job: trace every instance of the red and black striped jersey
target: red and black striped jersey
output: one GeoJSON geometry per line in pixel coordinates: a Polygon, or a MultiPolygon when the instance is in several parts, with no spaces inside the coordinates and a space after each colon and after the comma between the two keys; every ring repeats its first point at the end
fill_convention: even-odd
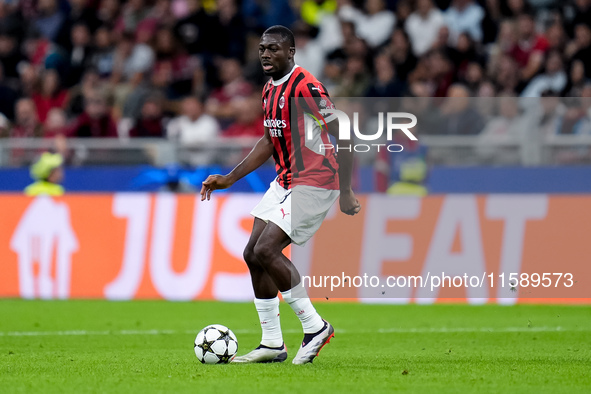
{"type": "MultiPolygon", "coordinates": [[[[326,89],[313,75],[303,68],[296,65],[289,74],[277,81],[269,80],[263,88],[262,101],[264,113],[264,125],[268,130],[274,146],[273,156],[276,164],[277,180],[283,188],[288,189],[296,185],[305,185],[318,187],[326,189],[339,189],[338,168],[334,149],[318,152],[306,146],[305,124],[304,112],[319,113],[318,103],[322,103],[325,108],[334,108],[326,89]]],[[[319,137],[324,144],[331,144],[330,139],[326,129],[322,127],[319,137]]]]}

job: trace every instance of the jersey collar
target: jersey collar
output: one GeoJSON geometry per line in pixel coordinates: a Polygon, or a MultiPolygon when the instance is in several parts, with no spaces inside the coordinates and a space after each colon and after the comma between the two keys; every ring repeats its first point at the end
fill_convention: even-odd
{"type": "Polygon", "coordinates": [[[295,64],[291,71],[280,79],[276,81],[272,79],[271,81],[274,86],[278,86],[282,84],[287,81],[295,70],[295,69],[299,67],[299,65],[295,64]]]}

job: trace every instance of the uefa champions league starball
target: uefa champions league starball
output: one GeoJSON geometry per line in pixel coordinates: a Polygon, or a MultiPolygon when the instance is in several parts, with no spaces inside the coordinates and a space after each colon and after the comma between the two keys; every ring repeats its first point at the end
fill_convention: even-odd
{"type": "Polygon", "coordinates": [[[197,335],[194,344],[194,351],[199,361],[204,364],[225,364],[231,361],[237,353],[238,347],[238,342],[234,333],[228,328],[222,325],[217,324],[213,324],[202,329],[197,335]]]}

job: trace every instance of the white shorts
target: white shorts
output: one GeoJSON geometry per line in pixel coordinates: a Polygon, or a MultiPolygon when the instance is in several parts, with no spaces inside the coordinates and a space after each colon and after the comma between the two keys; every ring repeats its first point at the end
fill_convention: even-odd
{"type": "Polygon", "coordinates": [[[271,221],[279,227],[291,238],[292,242],[298,245],[304,245],[320,227],[329,210],[339,196],[339,191],[320,188],[311,186],[299,185],[286,190],[274,179],[259,204],[250,212],[254,217],[259,218],[267,223],[271,221]]]}

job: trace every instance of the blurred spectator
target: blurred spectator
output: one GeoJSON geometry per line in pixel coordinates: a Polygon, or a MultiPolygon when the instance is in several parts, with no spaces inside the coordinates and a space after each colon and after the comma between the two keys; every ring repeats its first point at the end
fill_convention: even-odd
{"type": "Polygon", "coordinates": [[[53,108],[49,110],[48,114],[43,126],[44,130],[44,137],[52,137],[64,135],[67,131],[67,118],[66,113],[63,109],[59,108],[53,108]]]}
{"type": "Polygon", "coordinates": [[[516,44],[517,40],[516,24],[511,20],[504,20],[500,22],[498,35],[495,42],[490,45],[488,51],[488,61],[487,70],[490,75],[498,68],[502,57],[504,56],[512,50],[516,44]]]}
{"type": "Polygon", "coordinates": [[[296,49],[295,59],[297,64],[307,70],[318,78],[321,78],[324,67],[325,55],[322,46],[314,39],[312,29],[311,27],[302,23],[297,23],[293,31],[295,37],[296,49]]]}
{"type": "MultiPolygon", "coordinates": [[[[479,98],[479,99],[475,101],[475,106],[478,111],[482,116],[484,121],[487,122],[495,115],[497,101],[498,101],[496,97],[497,95],[495,87],[491,81],[485,80],[480,83],[477,91],[475,92],[475,96],[479,98]]],[[[509,97],[514,96],[509,94],[504,94],[504,96],[509,97]]]]}
{"type": "Polygon", "coordinates": [[[548,90],[541,93],[541,98],[522,97],[520,100],[521,107],[525,109],[525,114],[528,118],[528,124],[533,125],[533,129],[539,136],[544,137],[555,135],[558,129],[560,119],[566,111],[566,107],[557,96],[558,93],[548,90]]]}
{"type": "Polygon", "coordinates": [[[572,52],[572,59],[582,61],[585,66],[585,75],[587,78],[591,78],[591,27],[586,24],[580,24],[575,27],[575,38],[570,46],[566,48],[567,57],[572,52]]]}
{"type": "Polygon", "coordinates": [[[475,42],[482,42],[482,35],[481,22],[484,17],[484,10],[477,3],[472,0],[453,0],[451,5],[444,13],[445,20],[450,32],[450,39],[453,44],[456,43],[460,33],[467,33],[475,42]]]}
{"type": "Polygon", "coordinates": [[[129,33],[138,31],[141,27],[143,22],[146,22],[150,14],[151,9],[145,5],[144,0],[130,0],[124,3],[121,15],[115,24],[115,31],[120,34],[123,33],[129,33]]]}
{"type": "Polygon", "coordinates": [[[165,128],[165,119],[163,113],[163,102],[164,100],[162,96],[158,94],[153,94],[148,96],[142,105],[140,117],[136,120],[134,125],[129,132],[129,137],[163,137],[165,128]]]}
{"type": "Polygon", "coordinates": [[[111,37],[111,32],[108,27],[104,26],[97,29],[97,30],[94,36],[94,43],[95,45],[94,52],[90,61],[91,66],[97,70],[101,78],[109,77],[112,74],[114,66],[115,52],[111,37]]]}
{"type": "Polygon", "coordinates": [[[11,127],[9,119],[4,115],[0,112],[0,137],[2,138],[9,137],[10,135],[10,129],[11,127]]]}
{"type": "Polygon", "coordinates": [[[569,8],[564,12],[565,20],[565,24],[568,30],[567,32],[570,37],[574,36],[575,34],[574,30],[577,25],[584,24],[589,24],[589,21],[591,21],[591,1],[587,0],[575,0],[572,2],[565,2],[565,8],[569,8]]]}
{"type": "Polygon", "coordinates": [[[509,95],[516,95],[517,88],[519,84],[519,69],[517,63],[512,57],[506,55],[501,57],[495,70],[492,70],[491,76],[497,88],[497,92],[509,95]]]}
{"type": "Polygon", "coordinates": [[[88,137],[117,137],[117,129],[115,123],[110,114],[110,107],[108,101],[108,97],[106,93],[100,90],[94,90],[85,97],[85,107],[84,112],[75,119],[74,123],[69,127],[68,136],[81,138],[88,137]]]}
{"type": "Polygon", "coordinates": [[[528,2],[528,0],[508,0],[506,1],[500,1],[500,11],[503,16],[507,18],[514,18],[524,13],[532,13],[532,8],[528,2]]]}
{"type": "MultiPolygon", "coordinates": [[[[527,125],[525,118],[520,113],[520,109],[516,97],[501,97],[496,100],[499,108],[498,115],[489,120],[481,133],[480,132],[479,141],[482,145],[487,145],[493,142],[500,143],[513,141],[514,142],[519,142],[527,125]]],[[[484,150],[492,155],[499,153],[494,149],[490,150],[486,148],[480,148],[478,153],[485,154],[484,150]]]]}
{"type": "Polygon", "coordinates": [[[396,25],[404,29],[407,20],[414,10],[414,0],[400,0],[396,2],[395,18],[396,16],[396,25]]]}
{"type": "Polygon", "coordinates": [[[337,90],[339,84],[340,84],[344,67],[344,58],[337,56],[334,57],[328,56],[325,65],[322,75],[323,75],[323,83],[329,93],[337,90]]]}
{"type": "Polygon", "coordinates": [[[324,19],[326,15],[334,14],[337,8],[337,0],[304,0],[301,5],[301,17],[304,22],[309,25],[319,27],[321,23],[324,19]]]}
{"type": "Polygon", "coordinates": [[[552,50],[563,51],[566,44],[566,40],[567,38],[565,34],[563,26],[559,22],[554,23],[546,29],[545,36],[548,43],[548,50],[552,50]]]}
{"type": "Polygon", "coordinates": [[[237,100],[233,104],[235,108],[237,115],[236,121],[229,126],[222,134],[225,137],[261,137],[264,133],[264,129],[263,124],[264,118],[261,106],[260,98],[258,94],[253,94],[251,96],[237,100]]]}
{"type": "Polygon", "coordinates": [[[403,81],[409,78],[409,74],[414,70],[417,65],[417,58],[413,55],[410,42],[408,36],[403,29],[394,29],[387,47],[393,59],[397,77],[403,81]]]}
{"type": "Polygon", "coordinates": [[[43,137],[43,128],[39,120],[33,99],[23,98],[17,101],[15,107],[15,113],[16,117],[14,126],[10,132],[10,136],[19,138],[30,137],[43,137]]]}
{"type": "Polygon", "coordinates": [[[431,87],[431,95],[435,97],[444,97],[448,95],[448,89],[452,83],[454,78],[453,67],[452,63],[443,51],[432,51],[424,60],[427,71],[427,80],[431,87]]]}
{"type": "Polygon", "coordinates": [[[366,68],[365,58],[358,56],[351,56],[347,58],[342,80],[333,96],[339,97],[362,97],[369,87],[371,82],[369,75],[366,68]]]}
{"type": "Polygon", "coordinates": [[[51,41],[55,40],[65,21],[65,17],[59,7],[57,0],[39,0],[37,4],[37,11],[38,15],[34,21],[34,25],[38,32],[45,38],[51,41]]]}
{"type": "Polygon", "coordinates": [[[215,118],[209,115],[204,113],[204,105],[202,99],[192,96],[185,98],[182,102],[182,115],[172,119],[167,126],[167,135],[169,139],[176,141],[183,145],[192,146],[198,145],[203,142],[211,141],[218,136],[220,129],[219,125],[215,118]]]}
{"type": "Polygon", "coordinates": [[[18,98],[18,94],[16,90],[11,87],[7,82],[4,77],[3,68],[0,62],[0,114],[2,114],[9,119],[14,119],[14,104],[18,98]]]}
{"type": "Polygon", "coordinates": [[[67,114],[71,117],[76,117],[84,112],[85,102],[85,97],[89,96],[100,87],[100,74],[94,69],[89,67],[85,72],[80,83],[72,88],[69,95],[70,97],[67,108],[67,114]]]}
{"type": "MultiPolygon", "coordinates": [[[[480,63],[476,62],[469,62],[466,66],[464,74],[458,76],[461,82],[462,83],[467,86],[470,91],[472,96],[477,96],[481,85],[484,79],[484,71],[480,63]]],[[[493,92],[494,95],[494,89],[493,92]]]]}
{"type": "Polygon", "coordinates": [[[200,54],[207,57],[223,52],[225,48],[221,48],[215,43],[219,42],[213,37],[221,37],[223,33],[218,19],[207,14],[202,8],[199,0],[186,0],[189,10],[189,15],[179,21],[174,28],[175,33],[179,39],[183,47],[191,54],[200,54]]]}
{"type": "Polygon", "coordinates": [[[26,62],[22,62],[19,66],[19,81],[20,93],[19,91],[21,97],[31,97],[35,92],[38,88],[40,82],[39,79],[39,74],[36,67],[26,62]]]}
{"type": "Polygon", "coordinates": [[[396,17],[390,10],[386,9],[386,5],[384,0],[366,0],[365,5],[365,12],[355,8],[349,1],[344,1],[344,5],[339,8],[339,15],[342,20],[353,22],[355,26],[355,31],[358,36],[363,39],[372,47],[376,47],[386,42],[396,23],[396,17]]]}
{"type": "Polygon", "coordinates": [[[239,60],[234,58],[228,58],[222,60],[220,64],[219,75],[222,86],[213,90],[210,95],[207,101],[207,112],[212,115],[221,120],[233,119],[236,115],[236,111],[232,105],[233,101],[237,99],[247,97],[252,93],[253,89],[252,85],[244,78],[239,60]]]}
{"type": "Polygon", "coordinates": [[[400,164],[399,179],[396,183],[395,181],[387,190],[388,195],[425,197],[428,194],[428,190],[424,185],[427,175],[427,164],[420,158],[414,157],[404,161],[400,164]]]}
{"type": "MultiPolygon", "coordinates": [[[[580,97],[564,98],[561,103],[565,104],[565,110],[557,123],[557,127],[556,134],[563,135],[591,135],[591,82],[587,82],[581,89],[580,97]]],[[[589,147],[581,147],[570,152],[572,161],[581,156],[586,156],[586,161],[589,161],[589,147]]],[[[566,163],[569,153],[564,153],[561,161],[566,163]]]]}
{"type": "Polygon", "coordinates": [[[119,14],[120,10],[120,2],[117,0],[100,0],[96,14],[100,22],[106,27],[113,26],[119,14]]]}
{"type": "Polygon", "coordinates": [[[547,59],[545,63],[545,72],[533,78],[523,91],[521,95],[523,97],[540,97],[543,91],[551,90],[557,92],[561,92],[566,87],[567,81],[567,76],[564,70],[562,57],[559,51],[552,51],[547,54],[547,59]]]}
{"type": "Polygon", "coordinates": [[[530,13],[524,13],[519,15],[517,22],[517,41],[507,54],[514,58],[521,70],[521,79],[527,81],[533,77],[541,68],[543,64],[544,55],[550,45],[544,36],[537,34],[535,27],[534,15],[530,13]]]}
{"type": "Polygon", "coordinates": [[[100,22],[96,15],[96,11],[89,6],[90,0],[67,0],[70,7],[69,13],[66,17],[55,41],[67,51],[71,51],[76,45],[74,42],[75,33],[73,31],[76,26],[85,26],[87,29],[87,35],[89,35],[99,27],[100,22]]]}
{"type": "Polygon", "coordinates": [[[473,62],[480,63],[484,63],[484,60],[478,53],[474,42],[467,33],[460,33],[457,40],[455,48],[450,48],[445,52],[453,64],[455,73],[459,79],[464,79],[469,64],[473,62]]]}
{"type": "Polygon", "coordinates": [[[65,82],[65,86],[72,87],[80,81],[85,70],[89,65],[92,57],[91,40],[91,34],[88,26],[79,22],[71,27],[71,46],[69,59],[67,69],[67,77],[65,82]]]}
{"type": "Polygon", "coordinates": [[[365,94],[368,97],[400,97],[406,88],[404,83],[396,78],[395,69],[391,58],[387,52],[383,52],[375,58],[374,65],[374,80],[365,94]]]}
{"type": "Polygon", "coordinates": [[[257,33],[261,33],[267,28],[276,25],[291,26],[296,19],[296,15],[291,5],[289,0],[259,1],[261,0],[242,0],[241,12],[249,29],[257,33]]]}
{"type": "Polygon", "coordinates": [[[135,44],[133,33],[124,33],[115,50],[113,72],[111,78],[111,82],[115,85],[121,82],[130,81],[137,81],[138,77],[141,78],[142,74],[148,71],[153,65],[155,59],[155,55],[151,47],[143,43],[135,44]]]}
{"type": "Polygon", "coordinates": [[[440,134],[447,135],[476,135],[480,133],[484,126],[484,122],[482,117],[479,112],[470,105],[470,92],[464,85],[456,84],[450,87],[448,96],[440,107],[440,112],[443,117],[440,130],[440,134]]]}
{"type": "Polygon", "coordinates": [[[40,157],[30,168],[30,173],[35,182],[26,187],[24,191],[25,195],[30,196],[48,195],[51,196],[60,196],[64,194],[64,188],[59,184],[63,181],[64,175],[63,168],[62,166],[64,161],[62,156],[57,153],[44,152],[40,157]]]}
{"type": "Polygon", "coordinates": [[[43,72],[41,76],[41,85],[39,91],[34,93],[32,97],[35,104],[39,120],[42,124],[46,120],[48,112],[53,108],[65,108],[68,98],[68,91],[62,88],[61,85],[59,76],[56,70],[50,69],[43,72]]]}
{"type": "Polygon", "coordinates": [[[431,49],[437,39],[440,29],[445,23],[443,14],[439,9],[435,7],[432,0],[417,0],[417,10],[411,14],[406,21],[405,25],[405,29],[409,36],[412,44],[413,52],[415,56],[421,56],[431,49]]]}
{"type": "Polygon", "coordinates": [[[562,93],[562,96],[569,97],[577,97],[581,95],[586,82],[585,73],[585,67],[583,62],[579,60],[575,60],[571,62],[569,75],[568,82],[562,93]]]}
{"type": "Polygon", "coordinates": [[[217,2],[219,23],[220,23],[222,32],[224,33],[223,39],[225,48],[224,55],[244,61],[245,59],[246,37],[246,26],[243,17],[238,11],[239,11],[236,0],[218,0],[217,2]]]}
{"type": "Polygon", "coordinates": [[[0,62],[2,65],[4,72],[4,76],[7,78],[19,78],[19,65],[24,59],[24,57],[20,50],[19,44],[15,36],[12,35],[0,28],[0,62]]]}

